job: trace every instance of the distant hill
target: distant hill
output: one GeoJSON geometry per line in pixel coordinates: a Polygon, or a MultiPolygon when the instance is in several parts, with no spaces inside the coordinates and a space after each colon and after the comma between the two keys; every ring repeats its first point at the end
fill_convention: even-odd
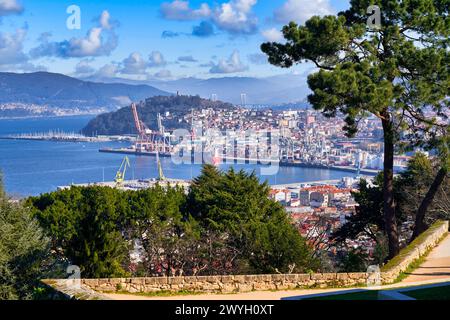
{"type": "Polygon", "coordinates": [[[310,92],[306,79],[306,75],[285,74],[281,75],[263,78],[245,77],[228,77],[204,79],[190,78],[183,78],[178,80],[164,81],[157,80],[141,81],[126,80],[118,78],[116,79],[108,79],[88,78],[87,80],[94,81],[117,82],[147,84],[166,91],[188,95],[198,95],[203,98],[210,98],[212,94],[217,94],[219,100],[237,104],[241,104],[241,93],[247,94],[247,103],[253,105],[263,104],[266,105],[278,105],[288,103],[294,103],[304,101],[310,92]]]}
{"type": "MultiPolygon", "coordinates": [[[[236,108],[231,104],[203,99],[198,96],[157,96],[145,100],[144,104],[138,105],[138,113],[141,121],[145,123],[147,127],[153,130],[157,130],[157,114],[165,115],[169,111],[170,117],[165,117],[163,125],[168,129],[190,128],[190,123],[184,121],[183,117],[190,113],[192,109],[196,110],[208,108],[219,109],[229,109],[236,108]]],[[[98,134],[101,135],[136,134],[136,130],[130,105],[114,112],[102,114],[91,120],[88,124],[82,131],[83,134],[90,136],[98,134]]]]}
{"type": "Polygon", "coordinates": [[[286,103],[291,103],[305,100],[310,91],[307,85],[305,76],[289,74],[264,78],[240,77],[229,77],[204,79],[189,78],[165,82],[149,82],[149,84],[164,90],[174,92],[178,91],[182,94],[199,95],[204,98],[209,98],[212,94],[216,94],[220,100],[236,104],[241,104],[241,93],[247,94],[247,103],[253,105],[257,104],[276,105],[286,103]]]}
{"type": "Polygon", "coordinates": [[[114,110],[118,108],[129,104],[133,101],[138,101],[157,95],[166,96],[171,94],[148,85],[135,85],[116,83],[98,83],[80,80],[59,74],[43,72],[36,73],[21,74],[11,73],[0,73],[0,104],[12,103],[42,105],[63,109],[73,109],[77,108],[83,110],[104,108],[102,109],[114,110]]]}

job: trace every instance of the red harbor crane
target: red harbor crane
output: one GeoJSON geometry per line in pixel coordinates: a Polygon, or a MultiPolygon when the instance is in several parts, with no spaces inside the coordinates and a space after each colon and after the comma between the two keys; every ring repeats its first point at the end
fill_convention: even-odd
{"type": "Polygon", "coordinates": [[[136,151],[141,152],[156,152],[164,154],[169,154],[172,152],[172,148],[170,139],[170,135],[166,133],[164,128],[162,125],[162,120],[160,115],[158,114],[158,121],[159,132],[152,131],[140,120],[137,109],[137,106],[134,102],[131,106],[135,125],[138,135],[137,139],[135,143],[135,147],[136,151]]]}

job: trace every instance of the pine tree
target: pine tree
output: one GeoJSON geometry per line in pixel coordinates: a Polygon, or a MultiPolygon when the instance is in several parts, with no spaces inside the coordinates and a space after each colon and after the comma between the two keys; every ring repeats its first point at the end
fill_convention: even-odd
{"type": "Polygon", "coordinates": [[[248,264],[250,269],[243,272],[290,272],[290,268],[299,272],[304,272],[318,267],[317,263],[312,257],[311,251],[302,237],[292,224],[287,214],[281,205],[269,199],[269,187],[267,183],[261,183],[254,173],[248,174],[243,171],[237,172],[233,169],[222,173],[212,166],[205,166],[201,176],[194,181],[189,194],[188,214],[197,219],[204,229],[226,235],[227,245],[240,253],[240,259],[243,264],[248,264]]]}
{"type": "Polygon", "coordinates": [[[261,50],[268,55],[271,64],[287,68],[304,61],[310,61],[320,70],[309,76],[308,83],[313,93],[307,98],[316,110],[322,110],[326,116],[333,117],[342,112],[346,117],[346,130],[349,137],[357,133],[359,120],[368,114],[378,117],[382,124],[384,135],[384,177],[383,194],[384,216],[389,244],[389,257],[393,257],[399,253],[399,240],[395,214],[394,187],[394,153],[402,130],[416,131],[419,124],[431,128],[438,125],[436,119],[425,117],[425,110],[430,109],[442,116],[449,105],[448,97],[449,77],[448,68],[450,57],[448,50],[450,25],[448,14],[449,6],[448,1],[436,0],[351,0],[349,9],[335,16],[313,17],[300,26],[293,22],[282,29],[287,43],[264,43],[261,50]],[[377,5],[380,10],[380,23],[372,27],[368,25],[368,10],[370,5],[377,5]]]}

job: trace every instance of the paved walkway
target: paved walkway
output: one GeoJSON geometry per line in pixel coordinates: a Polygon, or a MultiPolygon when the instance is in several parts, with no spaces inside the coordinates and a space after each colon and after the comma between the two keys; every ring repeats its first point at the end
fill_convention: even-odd
{"type": "MultiPolygon", "coordinates": [[[[232,294],[212,295],[214,294],[204,295],[174,296],[170,297],[150,297],[134,295],[129,295],[107,294],[107,297],[114,300],[216,300],[269,300],[292,299],[298,299],[306,296],[327,293],[345,293],[360,290],[376,290],[381,288],[369,288],[341,289],[312,289],[285,291],[279,291],[275,292],[269,291],[232,294]]],[[[392,285],[384,286],[381,289],[388,289],[401,288],[407,286],[415,286],[446,282],[450,282],[450,234],[444,241],[429,254],[424,264],[409,275],[403,282],[392,285]]]]}
{"type": "Polygon", "coordinates": [[[417,269],[410,273],[403,283],[411,283],[420,281],[433,280],[441,280],[446,278],[450,278],[450,234],[442,243],[431,252],[424,263],[417,269]]]}
{"type": "Polygon", "coordinates": [[[213,294],[191,295],[182,296],[160,297],[150,297],[134,295],[127,295],[109,294],[105,295],[110,299],[115,300],[181,300],[179,301],[188,300],[210,300],[215,301],[238,300],[279,300],[286,298],[307,295],[339,292],[343,289],[309,289],[307,290],[277,291],[262,291],[245,293],[231,294],[213,294]]]}

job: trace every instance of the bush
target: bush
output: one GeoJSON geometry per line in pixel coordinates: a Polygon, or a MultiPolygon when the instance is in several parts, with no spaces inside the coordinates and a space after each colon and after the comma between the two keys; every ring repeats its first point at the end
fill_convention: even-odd
{"type": "Polygon", "coordinates": [[[49,241],[45,236],[37,221],[31,216],[30,212],[19,203],[12,203],[6,196],[3,190],[1,179],[0,180],[0,300],[21,299],[31,299],[35,288],[39,285],[39,280],[50,268],[52,262],[49,258],[49,241]]]}

